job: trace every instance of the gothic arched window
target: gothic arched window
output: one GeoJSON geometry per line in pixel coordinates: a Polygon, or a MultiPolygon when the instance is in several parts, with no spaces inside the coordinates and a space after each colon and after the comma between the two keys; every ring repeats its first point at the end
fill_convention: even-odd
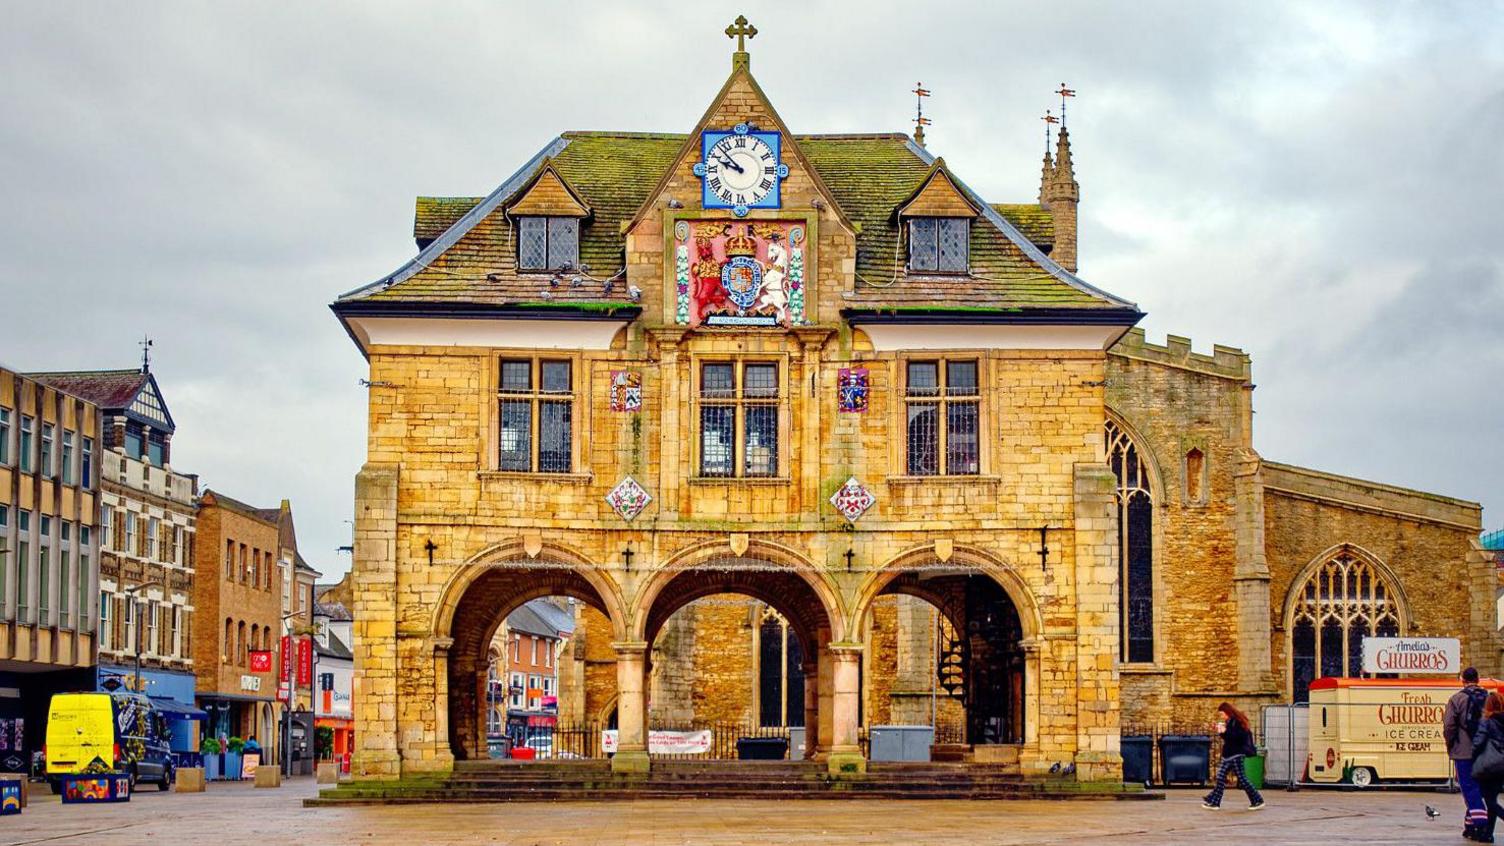
{"type": "Polygon", "coordinates": [[[1154,662],[1153,535],[1153,499],[1148,473],[1131,438],[1119,425],[1109,419],[1105,425],[1108,462],[1116,478],[1121,597],[1120,649],[1122,660],[1134,663],[1154,662]]]}
{"type": "Polygon", "coordinates": [[[786,619],[769,607],[763,607],[758,628],[757,648],[759,652],[758,703],[759,725],[765,727],[804,726],[804,685],[802,649],[797,635],[790,630],[786,619]]]}
{"type": "Polygon", "coordinates": [[[1392,637],[1400,634],[1400,615],[1393,589],[1374,565],[1344,549],[1320,565],[1298,589],[1290,615],[1291,641],[1291,672],[1294,702],[1308,702],[1310,682],[1319,677],[1359,676],[1362,671],[1362,642],[1368,636],[1392,637]]]}

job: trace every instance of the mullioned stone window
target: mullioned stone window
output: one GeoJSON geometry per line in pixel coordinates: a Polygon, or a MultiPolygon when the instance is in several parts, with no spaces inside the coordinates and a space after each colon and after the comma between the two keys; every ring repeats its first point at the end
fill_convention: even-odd
{"type": "Polygon", "coordinates": [[[1122,661],[1133,663],[1150,663],[1154,661],[1153,497],[1148,471],[1131,437],[1113,420],[1106,422],[1106,441],[1108,462],[1115,475],[1118,516],[1122,622],[1120,630],[1122,661]]]}

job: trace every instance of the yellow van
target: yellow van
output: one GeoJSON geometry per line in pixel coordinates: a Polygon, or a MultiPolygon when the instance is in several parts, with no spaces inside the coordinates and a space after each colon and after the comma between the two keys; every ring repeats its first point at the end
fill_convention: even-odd
{"type": "Polygon", "coordinates": [[[133,787],[139,781],[156,782],[161,790],[169,790],[174,778],[167,723],[148,696],[118,691],[56,694],[51,699],[44,752],[47,778],[54,793],[61,791],[61,775],[110,772],[129,774],[133,787]]]}
{"type": "MultiPolygon", "coordinates": [[[[1310,683],[1308,780],[1319,783],[1346,783],[1362,788],[1380,781],[1445,781],[1453,774],[1441,726],[1447,700],[1462,687],[1453,679],[1373,679],[1324,677],[1310,683]]],[[[1488,690],[1500,690],[1504,682],[1487,678],[1480,683],[1488,690]]]]}

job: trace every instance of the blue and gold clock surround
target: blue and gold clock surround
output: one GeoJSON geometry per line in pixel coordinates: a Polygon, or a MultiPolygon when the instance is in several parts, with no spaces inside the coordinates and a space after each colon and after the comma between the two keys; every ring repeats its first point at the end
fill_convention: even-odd
{"type": "Polygon", "coordinates": [[[694,165],[694,174],[702,179],[702,209],[731,209],[737,217],[745,216],[753,209],[781,209],[781,183],[790,170],[781,160],[781,135],[775,131],[761,131],[746,123],[740,123],[730,130],[704,130],[701,137],[702,160],[694,165]]]}

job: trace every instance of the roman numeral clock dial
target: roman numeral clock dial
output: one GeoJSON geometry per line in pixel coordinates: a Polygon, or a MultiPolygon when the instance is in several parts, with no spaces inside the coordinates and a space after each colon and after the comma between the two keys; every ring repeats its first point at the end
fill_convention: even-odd
{"type": "Polygon", "coordinates": [[[757,131],[748,124],[739,124],[731,131],[705,131],[702,135],[702,161],[694,166],[694,173],[702,179],[702,208],[729,208],[738,216],[744,216],[753,208],[781,208],[780,186],[789,169],[781,161],[781,140],[778,133],[757,131]]]}

